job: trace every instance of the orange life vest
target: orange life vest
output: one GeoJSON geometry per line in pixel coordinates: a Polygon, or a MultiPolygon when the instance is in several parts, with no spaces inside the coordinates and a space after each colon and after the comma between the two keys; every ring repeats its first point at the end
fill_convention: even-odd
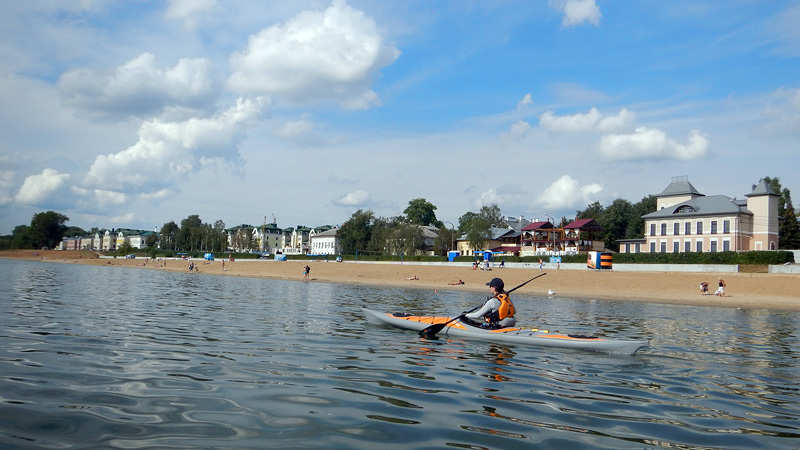
{"type": "Polygon", "coordinates": [[[514,317],[515,313],[515,308],[513,304],[510,300],[508,295],[504,293],[500,293],[496,297],[501,303],[501,304],[498,310],[498,315],[500,321],[508,317],[514,317]]]}

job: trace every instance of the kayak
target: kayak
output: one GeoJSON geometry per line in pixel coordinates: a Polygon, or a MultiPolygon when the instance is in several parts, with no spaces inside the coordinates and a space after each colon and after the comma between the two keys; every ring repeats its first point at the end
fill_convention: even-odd
{"type": "MultiPolygon", "coordinates": [[[[546,347],[552,347],[630,355],[642,348],[649,346],[649,341],[644,339],[614,339],[602,337],[551,333],[545,330],[516,328],[486,329],[470,321],[457,318],[446,324],[438,334],[443,335],[478,339],[490,341],[546,347]]],[[[407,330],[421,331],[434,324],[443,324],[451,320],[451,317],[437,316],[418,316],[400,312],[389,313],[363,309],[364,314],[370,323],[388,325],[407,330]]]]}

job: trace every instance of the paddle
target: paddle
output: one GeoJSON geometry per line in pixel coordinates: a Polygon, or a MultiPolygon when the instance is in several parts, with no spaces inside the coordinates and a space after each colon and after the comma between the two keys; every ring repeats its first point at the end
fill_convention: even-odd
{"type": "MultiPolygon", "coordinates": [[[[460,315],[449,320],[443,323],[434,324],[424,329],[419,332],[419,336],[424,336],[428,338],[432,338],[446,326],[450,323],[456,320],[465,315],[475,311],[484,305],[479,305],[479,306],[465,312],[460,315]]],[[[521,284],[506,292],[508,294],[522,287],[532,281],[542,276],[546,275],[546,273],[542,273],[521,284]]],[[[487,301],[492,298],[488,296],[487,301]]]]}

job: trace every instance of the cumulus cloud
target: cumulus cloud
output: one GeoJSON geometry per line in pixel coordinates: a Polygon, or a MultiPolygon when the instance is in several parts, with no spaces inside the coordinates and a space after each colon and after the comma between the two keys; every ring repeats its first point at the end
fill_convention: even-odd
{"type": "Polygon", "coordinates": [[[125,118],[132,117],[147,118],[159,115],[171,108],[203,109],[213,104],[219,92],[221,81],[213,72],[211,62],[205,58],[181,58],[173,68],[162,68],[157,65],[154,54],[144,53],[117,68],[113,73],[99,74],[89,69],[79,69],[64,73],[59,79],[57,85],[64,104],[76,108],[91,117],[100,118],[125,118]]]}
{"type": "Polygon", "coordinates": [[[69,174],[63,174],[53,169],[48,168],[43,170],[41,174],[36,175],[32,175],[26,178],[14,199],[15,202],[19,204],[46,207],[63,207],[63,203],[68,197],[65,191],[68,191],[70,176],[69,174]]]}
{"type": "Polygon", "coordinates": [[[596,202],[604,189],[601,185],[594,183],[582,186],[577,180],[568,175],[563,175],[544,190],[539,196],[537,200],[539,205],[544,208],[554,210],[570,208],[587,205],[596,202]]]}
{"type": "Polygon", "coordinates": [[[521,110],[527,109],[533,102],[532,97],[530,93],[528,93],[519,101],[516,108],[518,111],[521,110]]]}
{"type": "Polygon", "coordinates": [[[350,109],[365,109],[378,102],[378,95],[369,88],[378,70],[394,62],[400,54],[394,46],[385,44],[373,19],[347,5],[344,1],[336,0],[325,11],[303,11],[285,24],[272,26],[251,36],[246,49],[231,56],[231,66],[234,73],[228,79],[227,86],[231,91],[246,95],[270,95],[298,103],[309,103],[323,101],[335,101],[350,109]]]}
{"type": "Polygon", "coordinates": [[[370,200],[370,196],[368,192],[362,190],[358,190],[353,192],[345,194],[345,195],[337,199],[333,200],[334,205],[351,207],[356,206],[362,206],[366,204],[370,200]]]}
{"type": "Polygon", "coordinates": [[[608,159],[617,160],[670,159],[684,161],[693,160],[704,156],[709,152],[710,140],[705,134],[698,130],[691,130],[688,135],[686,144],[681,144],[667,137],[666,133],[657,129],[645,127],[638,127],[633,134],[615,134],[602,137],[599,146],[600,154],[608,159]]]}
{"type": "Polygon", "coordinates": [[[140,128],[138,142],[127,149],[117,153],[97,156],[84,181],[87,186],[100,190],[121,191],[140,193],[150,193],[162,190],[183,179],[187,175],[198,170],[204,159],[223,158],[238,158],[238,145],[246,129],[261,110],[262,104],[258,101],[239,99],[236,105],[210,118],[193,118],[180,122],[166,122],[155,119],[144,123],[140,128]]]}
{"type": "Polygon", "coordinates": [[[550,0],[549,4],[553,8],[563,13],[562,23],[562,27],[568,27],[580,25],[586,22],[598,26],[602,15],[599,8],[594,0],[550,0]]]}
{"type": "Polygon", "coordinates": [[[597,108],[593,107],[587,114],[579,114],[559,116],[550,111],[543,113],[539,118],[540,125],[551,134],[579,133],[598,132],[605,133],[622,130],[629,126],[634,121],[635,115],[623,107],[618,114],[613,116],[605,116],[600,113],[597,108]]]}

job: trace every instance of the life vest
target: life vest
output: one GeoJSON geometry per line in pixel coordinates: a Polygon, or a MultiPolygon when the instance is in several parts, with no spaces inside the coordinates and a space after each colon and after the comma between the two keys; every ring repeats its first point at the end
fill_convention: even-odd
{"type": "Polygon", "coordinates": [[[515,308],[513,304],[506,293],[502,293],[495,296],[501,303],[497,311],[493,311],[487,314],[486,317],[487,322],[494,328],[499,327],[499,322],[508,317],[514,317],[515,312],[515,308]]]}

